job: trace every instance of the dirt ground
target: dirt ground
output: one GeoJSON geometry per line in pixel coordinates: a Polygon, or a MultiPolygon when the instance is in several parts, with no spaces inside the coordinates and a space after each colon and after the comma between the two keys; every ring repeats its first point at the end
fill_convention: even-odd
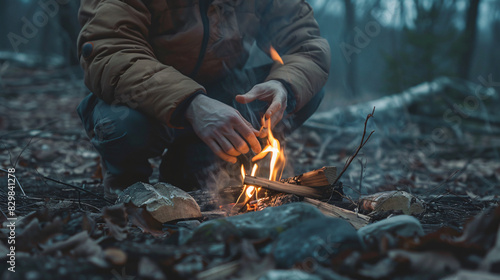
{"type": "MultiPolygon", "coordinates": [[[[43,208],[77,216],[82,213],[99,213],[103,206],[109,205],[103,198],[98,154],[89,143],[75,110],[80,101],[89,91],[84,87],[78,69],[25,69],[11,65],[5,65],[0,80],[0,165],[3,170],[15,167],[15,174],[22,187],[16,189],[16,214],[20,217],[43,208]],[[89,192],[79,190],[64,184],[70,184],[89,192]]],[[[500,186],[500,137],[497,121],[491,120],[487,123],[465,117],[468,126],[443,143],[433,142],[431,150],[427,141],[435,128],[442,124],[429,118],[413,122],[406,115],[400,118],[378,117],[377,112],[367,131],[376,130],[372,137],[342,178],[346,195],[345,201],[350,209],[356,208],[359,196],[387,190],[402,190],[414,194],[425,203],[426,211],[417,217],[422,223],[426,233],[447,226],[461,231],[465,221],[489,206],[497,205],[500,186]],[[489,124],[493,129],[485,129],[489,124]]],[[[286,141],[287,167],[284,174],[290,176],[325,166],[336,166],[340,171],[346,160],[359,144],[365,118],[372,108],[367,108],[354,122],[319,126],[315,123],[306,125],[298,130],[286,141]]],[[[1,210],[7,214],[7,173],[0,171],[0,177],[5,186],[0,187],[1,210]]],[[[408,112],[423,117],[421,109],[408,108],[408,112]]],[[[158,167],[160,159],[152,159],[152,166],[158,167]]],[[[137,237],[138,245],[149,239],[137,237]]]]}

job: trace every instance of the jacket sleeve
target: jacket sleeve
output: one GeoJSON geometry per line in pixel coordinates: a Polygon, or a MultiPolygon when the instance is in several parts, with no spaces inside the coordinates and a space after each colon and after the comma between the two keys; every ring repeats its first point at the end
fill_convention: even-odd
{"type": "Polygon", "coordinates": [[[330,67],[330,48],[328,42],[320,36],[319,26],[314,18],[312,8],[303,0],[267,0],[257,9],[261,22],[261,28],[257,43],[260,48],[269,54],[270,46],[274,47],[280,55],[284,64],[274,63],[270,73],[266,80],[278,80],[285,83],[292,92],[296,102],[295,112],[303,107],[314,95],[320,91],[327,81],[330,67]]]}
{"type": "Polygon", "coordinates": [[[171,117],[177,106],[196,92],[205,91],[203,87],[188,77],[182,74],[172,67],[160,63],[156,58],[148,39],[151,22],[151,14],[147,8],[141,0],[82,0],[79,15],[79,20],[82,27],[78,40],[78,48],[81,64],[84,70],[86,86],[95,94],[109,104],[124,104],[156,118],[172,127],[171,117]]]}

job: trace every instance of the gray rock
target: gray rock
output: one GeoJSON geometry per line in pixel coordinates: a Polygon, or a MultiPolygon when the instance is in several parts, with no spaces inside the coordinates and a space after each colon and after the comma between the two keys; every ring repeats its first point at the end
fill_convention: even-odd
{"type": "Polygon", "coordinates": [[[319,276],[313,275],[300,270],[271,270],[259,278],[257,279],[260,280],[322,280],[319,276]]]}
{"type": "Polygon", "coordinates": [[[363,244],[369,248],[377,244],[379,244],[383,236],[388,235],[409,237],[414,236],[423,236],[424,232],[421,224],[418,219],[412,216],[404,215],[399,215],[386,219],[382,220],[366,226],[358,230],[358,234],[363,244]]]}
{"type": "Polygon", "coordinates": [[[196,229],[201,223],[200,221],[196,220],[188,220],[186,221],[180,221],[176,223],[177,226],[192,230],[196,229]]]}
{"type": "Polygon", "coordinates": [[[158,183],[153,186],[147,183],[137,182],[126,189],[118,196],[118,202],[131,203],[138,207],[143,207],[150,213],[153,218],[162,223],[182,219],[186,219],[201,218],[201,214],[199,205],[196,202],[188,193],[172,185],[165,183],[158,183]]]}
{"type": "Polygon", "coordinates": [[[241,233],[242,237],[247,238],[267,238],[265,237],[276,238],[281,233],[305,221],[323,217],[325,216],[314,206],[304,203],[291,203],[276,207],[270,207],[258,212],[252,212],[237,216],[228,217],[226,220],[232,223],[241,233]]]}
{"type": "Polygon", "coordinates": [[[303,222],[295,227],[284,232],[279,236],[274,247],[274,256],[278,267],[285,268],[289,268],[298,262],[306,260],[324,264],[328,263],[331,257],[347,249],[351,249],[356,250],[361,249],[361,244],[355,228],[348,222],[338,218],[322,217],[303,222]]]}
{"type": "Polygon", "coordinates": [[[218,243],[222,242],[223,243],[231,238],[240,238],[240,232],[233,224],[229,222],[225,219],[216,219],[218,220],[213,220],[202,223],[191,235],[186,241],[180,240],[181,244],[185,243],[190,244],[197,244],[218,243]]]}
{"type": "Polygon", "coordinates": [[[193,233],[181,243],[185,242],[191,244],[199,242],[206,242],[210,243],[219,242],[223,242],[231,237],[247,238],[252,239],[271,238],[275,239],[279,234],[305,221],[317,218],[321,218],[325,216],[314,206],[304,203],[293,203],[275,207],[270,207],[258,212],[251,212],[236,216],[220,219],[212,220],[203,223],[195,229],[193,233]]]}

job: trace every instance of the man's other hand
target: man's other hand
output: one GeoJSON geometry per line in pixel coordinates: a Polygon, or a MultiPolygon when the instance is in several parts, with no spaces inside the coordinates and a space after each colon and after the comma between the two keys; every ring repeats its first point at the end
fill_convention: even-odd
{"type": "Polygon", "coordinates": [[[243,118],[237,110],[221,102],[201,94],[195,97],[187,109],[185,114],[187,119],[191,124],[195,132],[210,148],[215,154],[224,160],[232,163],[236,163],[236,157],[249,152],[251,148],[256,153],[261,152],[261,146],[256,136],[260,133],[253,128],[251,124],[243,118]]]}
{"type": "Polygon", "coordinates": [[[265,113],[265,118],[267,119],[271,118],[271,123],[272,127],[273,127],[280,122],[286,109],[287,99],[287,90],[280,81],[274,80],[269,81],[255,85],[250,91],[243,95],[236,95],[236,101],[240,103],[245,104],[249,103],[255,100],[259,100],[267,102],[269,106],[265,113]]]}

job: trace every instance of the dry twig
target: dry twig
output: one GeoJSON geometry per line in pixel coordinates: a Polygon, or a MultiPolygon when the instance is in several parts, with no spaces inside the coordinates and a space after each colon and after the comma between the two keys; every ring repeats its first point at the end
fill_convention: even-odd
{"type": "Polygon", "coordinates": [[[368,120],[372,117],[373,117],[375,111],[375,107],[374,106],[372,113],[367,115],[364,125],[363,135],[362,136],[360,144],[354,154],[347,159],[346,164],[345,164],[343,169],[335,181],[334,184],[338,182],[338,181],[350,165],[359,152],[364,146],[367,143],[371,136],[375,131],[371,131],[369,135],[367,137],[365,141],[365,139],[367,124],[368,120]]]}

